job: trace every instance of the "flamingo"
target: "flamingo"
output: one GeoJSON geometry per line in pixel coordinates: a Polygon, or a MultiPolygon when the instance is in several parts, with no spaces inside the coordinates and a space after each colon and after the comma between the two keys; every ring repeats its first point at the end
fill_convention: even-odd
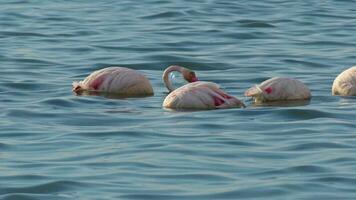
{"type": "Polygon", "coordinates": [[[167,108],[176,109],[216,109],[225,108],[242,107],[246,106],[238,99],[226,93],[220,89],[219,85],[211,82],[199,81],[194,72],[186,68],[176,65],[174,65],[169,67],[164,71],[163,76],[163,80],[165,85],[170,93],[165,99],[163,103],[163,107],[167,108]],[[178,71],[183,75],[184,79],[188,81],[189,83],[180,87],[175,89],[169,79],[169,73],[174,71],[178,71]]]}
{"type": "Polygon", "coordinates": [[[311,94],[309,88],[300,81],[295,79],[279,77],[274,77],[263,82],[259,85],[254,86],[245,91],[245,96],[250,97],[254,99],[256,103],[259,103],[271,101],[299,100],[307,100],[311,98],[311,94]]]}
{"type": "Polygon", "coordinates": [[[73,91],[78,94],[84,91],[93,92],[97,92],[112,93],[122,95],[124,95],[128,97],[133,96],[144,96],[153,95],[153,89],[149,80],[143,75],[137,71],[132,69],[121,67],[108,67],[93,72],[87,77],[82,81],[77,82],[73,82],[73,91]]]}
{"type": "Polygon", "coordinates": [[[356,96],[356,66],[353,66],[339,74],[335,79],[332,86],[332,93],[333,95],[348,96],[356,96]]]}

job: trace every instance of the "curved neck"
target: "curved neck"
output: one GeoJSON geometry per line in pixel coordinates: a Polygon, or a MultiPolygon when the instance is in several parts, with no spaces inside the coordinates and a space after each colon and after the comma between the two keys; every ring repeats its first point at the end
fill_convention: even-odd
{"type": "Polygon", "coordinates": [[[255,85],[255,86],[258,91],[257,96],[258,94],[259,98],[261,98],[263,102],[265,99],[265,95],[263,91],[259,85],[255,85]]]}
{"type": "Polygon", "coordinates": [[[163,78],[163,81],[165,85],[169,91],[170,92],[171,92],[175,89],[172,84],[170,80],[169,79],[169,74],[174,71],[178,71],[178,72],[182,73],[183,68],[181,66],[175,65],[173,65],[169,67],[164,71],[162,78],[163,78]]]}

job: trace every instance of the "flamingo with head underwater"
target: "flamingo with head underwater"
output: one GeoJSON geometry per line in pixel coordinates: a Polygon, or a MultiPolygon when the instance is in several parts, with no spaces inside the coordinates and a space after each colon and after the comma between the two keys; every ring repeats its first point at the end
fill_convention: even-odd
{"type": "Polygon", "coordinates": [[[199,81],[194,72],[191,70],[181,66],[176,65],[172,65],[167,68],[164,72],[162,77],[165,85],[170,93],[165,99],[163,103],[163,107],[167,108],[176,109],[219,109],[224,108],[245,107],[244,103],[238,99],[228,94],[221,89],[220,89],[219,85],[211,82],[199,81]],[[169,74],[174,71],[180,72],[183,76],[189,83],[180,87],[175,89],[169,79],[169,74]]]}
{"type": "Polygon", "coordinates": [[[356,66],[354,66],[347,69],[345,70],[336,77],[333,83],[332,88],[332,93],[333,95],[348,96],[356,96],[356,66]]]}
{"type": "Polygon", "coordinates": [[[296,79],[289,78],[283,77],[275,77],[265,81],[258,85],[252,87],[245,91],[245,97],[252,97],[256,103],[259,103],[275,101],[281,101],[302,100],[309,100],[311,97],[311,93],[309,88],[305,84],[300,81],[296,79]]]}
{"type": "Polygon", "coordinates": [[[97,92],[110,93],[114,94],[123,95],[126,97],[142,96],[146,96],[153,95],[153,89],[149,80],[143,75],[137,71],[132,69],[121,67],[108,67],[93,72],[87,77],[82,81],[77,82],[73,82],[73,91],[78,94],[86,91],[89,92],[97,92]]]}

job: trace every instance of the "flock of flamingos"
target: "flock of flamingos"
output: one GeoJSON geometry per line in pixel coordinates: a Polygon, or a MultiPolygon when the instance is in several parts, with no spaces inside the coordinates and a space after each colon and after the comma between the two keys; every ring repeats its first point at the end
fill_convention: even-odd
{"type": "MultiPolygon", "coordinates": [[[[220,88],[218,84],[211,82],[199,81],[194,71],[187,68],[176,65],[172,65],[165,70],[162,77],[165,85],[169,92],[163,103],[163,107],[174,109],[201,109],[199,110],[210,109],[235,108],[237,107],[242,108],[246,107],[242,101],[235,97],[228,94],[220,88]],[[178,88],[174,88],[169,78],[170,73],[174,71],[180,72],[185,80],[190,82],[178,88]]],[[[153,89],[149,80],[139,72],[132,69],[121,67],[110,67],[95,71],[82,81],[73,83],[73,91],[78,94],[85,92],[92,92],[114,94],[124,95],[126,97],[149,96],[153,95],[153,89]]],[[[274,77],[252,87],[245,91],[245,96],[252,97],[256,103],[269,102],[282,102],[300,100],[309,100],[311,97],[311,93],[308,87],[298,80],[289,78],[274,77]]],[[[348,96],[352,96],[356,95],[356,65],[344,71],[336,77],[333,83],[332,90],[332,95],[348,96]]]]}

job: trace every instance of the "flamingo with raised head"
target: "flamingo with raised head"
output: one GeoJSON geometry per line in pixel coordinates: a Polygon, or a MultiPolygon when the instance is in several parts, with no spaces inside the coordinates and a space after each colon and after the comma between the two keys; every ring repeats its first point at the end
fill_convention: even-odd
{"type": "Polygon", "coordinates": [[[73,82],[73,91],[78,94],[84,91],[93,92],[97,92],[112,93],[120,95],[125,95],[126,97],[135,96],[144,96],[153,95],[153,89],[149,80],[143,75],[137,71],[132,69],[121,67],[108,67],[95,71],[92,73],[82,81],[77,82],[73,82]]]}
{"type": "Polygon", "coordinates": [[[165,99],[163,103],[163,107],[167,108],[178,109],[217,109],[224,108],[245,107],[244,103],[238,99],[226,93],[220,89],[219,85],[211,82],[198,81],[198,79],[193,71],[183,67],[176,65],[174,65],[167,68],[164,72],[162,77],[165,85],[170,93],[165,99]],[[169,79],[169,74],[174,71],[178,71],[183,75],[184,79],[188,81],[189,83],[180,87],[175,89],[169,79]]]}
{"type": "Polygon", "coordinates": [[[252,87],[245,91],[245,96],[252,97],[255,101],[257,103],[272,101],[300,100],[307,100],[311,98],[311,93],[308,87],[298,80],[290,78],[275,77],[265,81],[258,85],[252,87]]]}
{"type": "Polygon", "coordinates": [[[353,66],[339,74],[335,79],[332,86],[332,93],[333,95],[348,96],[356,96],[356,66],[353,66]]]}

